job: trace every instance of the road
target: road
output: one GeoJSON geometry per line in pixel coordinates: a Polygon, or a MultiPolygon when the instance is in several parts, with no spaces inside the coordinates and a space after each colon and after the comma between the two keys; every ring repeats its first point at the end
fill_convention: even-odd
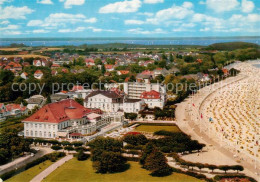
{"type": "Polygon", "coordinates": [[[40,149],[33,157],[31,156],[30,155],[19,158],[11,162],[4,165],[0,166],[0,175],[1,175],[12,170],[19,168],[27,164],[28,163],[33,161],[39,158],[48,153],[50,153],[53,151],[47,148],[38,148],[40,149]]]}

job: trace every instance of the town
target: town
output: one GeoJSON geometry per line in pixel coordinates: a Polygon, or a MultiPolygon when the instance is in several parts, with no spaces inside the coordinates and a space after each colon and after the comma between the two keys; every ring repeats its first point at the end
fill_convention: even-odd
{"type": "MultiPolygon", "coordinates": [[[[0,110],[1,130],[3,138],[14,135],[20,143],[20,147],[14,143],[7,147],[9,139],[1,141],[6,148],[2,151],[1,160],[2,167],[0,174],[2,179],[7,179],[13,176],[19,178],[12,164],[22,166],[23,162],[18,163],[20,152],[25,154],[20,156],[29,165],[41,165],[41,160],[70,160],[72,155],[76,155],[79,162],[90,155],[93,160],[103,160],[103,158],[95,159],[98,155],[95,150],[101,152],[109,151],[111,156],[117,155],[118,159],[110,162],[119,164],[109,169],[99,164],[95,169],[101,173],[109,173],[125,167],[126,163],[125,158],[129,161],[142,161],[145,155],[153,155],[144,153],[150,147],[156,147],[152,150],[161,150],[160,162],[166,161],[152,172],[153,176],[166,176],[172,174],[172,166],[181,172],[202,180],[210,180],[214,174],[209,172],[185,172],[187,166],[194,166],[194,168],[206,168],[210,170],[223,171],[231,170],[243,171],[244,167],[236,163],[221,165],[210,165],[179,158],[186,153],[198,155],[203,151],[209,153],[211,149],[196,139],[192,139],[183,132],[187,126],[178,122],[181,114],[177,111],[180,103],[188,103],[189,107],[184,110],[189,113],[191,118],[199,117],[203,118],[202,111],[198,114],[192,110],[198,105],[196,99],[200,99],[197,95],[209,86],[219,82],[222,83],[234,78],[238,79],[241,68],[233,67],[248,59],[257,59],[259,53],[254,44],[244,43],[236,43],[242,47],[247,46],[247,49],[236,49],[228,51],[218,50],[218,43],[205,47],[185,46],[181,48],[119,48],[115,49],[89,48],[85,45],[71,48],[55,47],[28,47],[22,44],[15,44],[10,47],[0,49],[0,64],[1,68],[0,72],[1,84],[0,89],[1,99],[0,110]],[[28,162],[34,158],[38,158],[40,162],[28,162]],[[13,157],[18,158],[8,164],[13,157]],[[11,147],[15,148],[16,152],[12,152],[11,147]],[[111,150],[107,145],[111,142],[111,150]],[[64,149],[68,155],[64,157],[64,149]],[[121,154],[116,154],[119,149],[121,154]],[[123,140],[123,145],[119,143],[123,140]]],[[[33,176],[29,180],[36,181],[42,181],[45,177],[41,174],[33,176]]],[[[249,147],[253,159],[255,154],[249,147]]],[[[234,45],[233,43],[220,43],[223,45],[227,44],[234,45]]],[[[197,128],[201,132],[201,124],[197,128]]],[[[209,114],[209,121],[213,120],[209,114]]],[[[243,179],[252,179],[244,176],[243,179]]],[[[227,158],[223,156],[222,162],[227,158]]],[[[216,130],[220,127],[216,124],[216,130]]]]}

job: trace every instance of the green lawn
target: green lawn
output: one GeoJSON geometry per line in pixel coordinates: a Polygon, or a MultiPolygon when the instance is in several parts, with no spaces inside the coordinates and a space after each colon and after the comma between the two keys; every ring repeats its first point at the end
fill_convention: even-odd
{"type": "Polygon", "coordinates": [[[54,163],[49,160],[46,161],[35,166],[14,176],[6,181],[7,182],[29,182],[34,177],[40,173],[52,164],[54,163]]]}
{"type": "Polygon", "coordinates": [[[74,158],[67,162],[57,169],[46,178],[42,181],[45,182],[100,182],[143,182],[155,182],[153,181],[163,182],[167,181],[172,182],[200,182],[200,180],[183,174],[173,173],[172,175],[165,177],[154,177],[150,176],[148,171],[144,169],[136,162],[129,162],[131,168],[126,171],[121,173],[109,174],[99,174],[94,171],[92,167],[92,163],[90,160],[84,161],[79,161],[74,158]]]}
{"type": "Polygon", "coordinates": [[[136,127],[135,131],[140,131],[149,132],[153,132],[161,130],[171,131],[176,132],[180,132],[180,130],[177,126],[173,126],[167,125],[169,126],[164,126],[148,125],[139,125],[141,126],[136,127]]]}

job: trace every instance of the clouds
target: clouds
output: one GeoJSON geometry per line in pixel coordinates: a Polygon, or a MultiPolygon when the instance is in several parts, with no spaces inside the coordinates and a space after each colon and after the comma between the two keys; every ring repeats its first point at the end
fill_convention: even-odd
{"type": "Polygon", "coordinates": [[[64,2],[64,8],[68,9],[71,8],[72,8],[72,6],[78,5],[76,6],[83,5],[85,2],[85,0],[59,0],[60,2],[64,2]]]}
{"type": "Polygon", "coordinates": [[[37,33],[35,34],[42,33],[49,33],[49,31],[48,30],[38,29],[37,30],[33,30],[32,33],[37,33]]]}
{"type": "Polygon", "coordinates": [[[236,10],[241,9],[241,11],[245,13],[248,13],[252,12],[255,7],[254,2],[249,0],[241,0],[241,4],[239,0],[207,0],[204,2],[205,1],[200,1],[199,4],[204,4],[208,7],[207,8],[211,9],[216,12],[219,13],[225,12],[232,11],[236,10]]]}
{"type": "Polygon", "coordinates": [[[156,24],[163,23],[167,23],[167,21],[172,20],[176,20],[176,19],[180,20],[185,18],[193,14],[195,12],[191,9],[193,8],[193,4],[190,2],[185,2],[180,6],[174,5],[170,8],[161,10],[157,12],[153,18],[146,19],[148,23],[156,24]]]}
{"type": "Polygon", "coordinates": [[[0,5],[4,4],[6,2],[11,2],[13,0],[0,0],[0,5]]]}
{"type": "Polygon", "coordinates": [[[0,5],[0,19],[26,19],[26,15],[30,14],[35,11],[31,9],[26,6],[20,7],[9,6],[2,8],[0,5]]]}
{"type": "Polygon", "coordinates": [[[77,32],[81,32],[85,30],[87,28],[83,27],[78,27],[74,29],[61,29],[57,31],[61,33],[66,33],[77,32]]]}
{"type": "Polygon", "coordinates": [[[19,35],[23,33],[17,29],[19,29],[19,26],[17,25],[9,25],[5,27],[1,27],[0,30],[0,34],[5,35],[19,35]]]}
{"type": "Polygon", "coordinates": [[[141,4],[142,4],[140,0],[124,0],[126,1],[122,1],[108,4],[109,5],[104,6],[99,9],[99,13],[130,13],[138,11],[138,10],[141,6],[141,4]]]}
{"type": "Polygon", "coordinates": [[[37,3],[42,4],[52,4],[54,3],[50,0],[37,0],[37,3]]]}
{"type": "Polygon", "coordinates": [[[128,32],[132,34],[141,34],[145,35],[152,34],[163,34],[167,33],[167,32],[163,30],[160,28],[159,28],[152,30],[145,30],[141,28],[137,28],[133,29],[129,29],[128,32]]]}
{"type": "Polygon", "coordinates": [[[247,13],[248,13],[252,12],[255,6],[253,2],[248,0],[242,0],[242,2],[241,6],[242,12],[247,13]]]}
{"type": "Polygon", "coordinates": [[[237,1],[239,0],[206,0],[205,4],[204,2],[203,4],[204,4],[210,9],[211,9],[216,12],[220,12],[231,11],[237,8],[241,4],[237,1]]]}
{"type": "Polygon", "coordinates": [[[165,1],[163,0],[144,0],[144,3],[150,4],[163,3],[165,1]]]}
{"type": "Polygon", "coordinates": [[[124,24],[125,23],[127,25],[132,25],[130,24],[136,25],[140,25],[146,23],[144,21],[140,20],[125,20],[124,24]]]}
{"type": "Polygon", "coordinates": [[[27,26],[37,26],[53,28],[58,27],[66,27],[67,24],[84,23],[94,23],[98,20],[95,18],[86,18],[86,16],[82,14],[75,14],[57,13],[53,13],[55,14],[51,14],[43,20],[30,20],[27,24],[27,26]]]}

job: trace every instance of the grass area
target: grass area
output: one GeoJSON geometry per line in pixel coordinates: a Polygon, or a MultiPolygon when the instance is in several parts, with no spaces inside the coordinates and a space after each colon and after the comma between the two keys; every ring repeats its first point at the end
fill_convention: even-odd
{"type": "Polygon", "coordinates": [[[153,132],[161,130],[176,132],[180,132],[181,130],[176,126],[169,125],[167,126],[168,125],[163,126],[149,125],[141,125],[137,127],[136,126],[135,131],[153,132]]]}
{"type": "Polygon", "coordinates": [[[84,181],[93,182],[101,182],[105,181],[112,182],[141,182],[146,181],[153,182],[157,181],[164,182],[168,181],[173,182],[200,182],[201,180],[182,174],[174,173],[172,175],[165,177],[154,177],[150,176],[148,171],[144,169],[136,162],[129,162],[131,168],[126,171],[121,173],[107,174],[103,174],[95,173],[92,167],[92,163],[90,160],[84,161],[79,161],[74,158],[67,162],[53,172],[46,178],[42,182],[56,182],[60,181],[65,182],[80,182],[84,181]]]}
{"type": "Polygon", "coordinates": [[[46,161],[35,166],[14,176],[6,181],[7,182],[29,182],[31,180],[37,175],[47,168],[52,164],[54,163],[49,160],[46,161]]]}

